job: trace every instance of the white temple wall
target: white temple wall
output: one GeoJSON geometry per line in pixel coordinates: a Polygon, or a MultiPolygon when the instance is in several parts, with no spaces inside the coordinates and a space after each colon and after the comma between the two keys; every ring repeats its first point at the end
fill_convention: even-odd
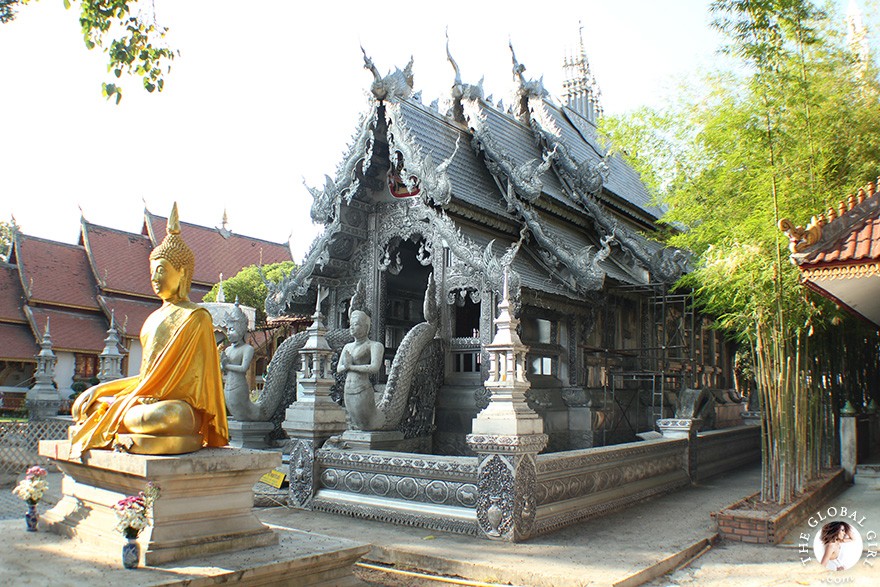
{"type": "Polygon", "coordinates": [[[75,357],[74,353],[62,351],[55,351],[57,362],[55,368],[55,381],[61,398],[66,399],[72,391],[71,388],[75,371],[75,357]]]}
{"type": "Polygon", "coordinates": [[[138,339],[131,339],[128,351],[127,366],[125,376],[134,376],[139,374],[142,357],[142,348],[138,339]]]}

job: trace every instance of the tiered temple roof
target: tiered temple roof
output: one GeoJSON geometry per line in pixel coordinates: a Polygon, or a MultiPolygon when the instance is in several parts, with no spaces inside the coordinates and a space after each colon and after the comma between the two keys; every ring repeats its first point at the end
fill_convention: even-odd
{"type": "Polygon", "coordinates": [[[10,259],[17,267],[25,297],[25,304],[21,307],[33,334],[33,340],[40,341],[48,320],[51,320],[53,348],[60,351],[100,353],[107,326],[96,297],[98,290],[84,247],[31,236],[16,232],[10,259]]]}
{"type": "Polygon", "coordinates": [[[639,287],[673,283],[687,268],[686,255],[641,236],[654,230],[663,210],[654,204],[635,170],[601,144],[595,122],[572,106],[553,103],[540,81],[527,80],[511,48],[517,89],[509,109],[483,98],[482,86],[463,83],[455,60],[447,53],[455,74],[448,110],[442,111],[437,100],[428,107],[413,90],[411,64],[382,78],[373,62],[365,55],[365,66],[374,76],[368,108],[334,179],[329,180],[323,190],[313,189],[312,220],[325,225],[325,233],[317,238],[300,270],[273,292],[266,304],[270,315],[301,313],[312,304],[313,297],[307,293],[312,279],[344,279],[350,269],[367,261],[357,255],[367,237],[357,219],[363,211],[393,207],[395,201],[414,195],[408,212],[390,213],[376,240],[384,259],[393,259],[396,240],[418,233],[432,246],[442,241],[462,263],[449,288],[474,290],[484,287],[464,274],[482,274],[496,293],[500,289],[499,273],[490,257],[498,253],[511,264],[513,287],[559,296],[558,300],[581,302],[603,288],[606,276],[620,283],[639,287]],[[477,259],[491,240],[495,245],[477,259]]]}
{"type": "Polygon", "coordinates": [[[100,310],[95,296],[97,287],[83,247],[25,235],[20,232],[16,234],[13,252],[10,258],[18,265],[22,283],[29,303],[40,303],[60,307],[88,310],[100,310]]]}
{"type": "Polygon", "coordinates": [[[83,218],[80,242],[85,248],[94,275],[102,290],[107,293],[116,293],[147,298],[151,301],[155,301],[155,295],[152,289],[148,270],[150,253],[153,245],[148,237],[116,229],[99,226],[88,222],[83,218]]]}
{"type": "Polygon", "coordinates": [[[34,357],[39,351],[22,308],[25,299],[17,267],[11,264],[0,262],[0,339],[3,343],[0,347],[0,360],[11,361],[33,361],[34,357]]]}
{"type": "MultiPolygon", "coordinates": [[[[243,268],[252,265],[277,263],[291,260],[291,254],[288,246],[252,237],[234,234],[224,229],[209,228],[181,221],[181,236],[195,254],[196,266],[193,281],[194,286],[211,287],[217,282],[221,273],[228,277],[234,275],[243,268]]],[[[153,214],[146,209],[142,234],[149,237],[151,249],[159,244],[166,235],[167,218],[153,214]]]]}
{"type": "MultiPolygon", "coordinates": [[[[164,237],[167,219],[144,211],[143,235],[93,224],[82,218],[79,245],[72,245],[16,233],[9,264],[0,264],[0,360],[34,360],[46,321],[50,320],[54,349],[61,351],[97,354],[102,351],[111,315],[114,314],[121,334],[128,339],[137,338],[146,317],[160,306],[150,283],[149,256],[156,243],[164,237]]],[[[232,276],[246,266],[260,262],[271,263],[292,259],[286,245],[234,234],[227,230],[182,223],[182,236],[196,254],[196,274],[190,299],[199,302],[222,273],[232,276]]]]}

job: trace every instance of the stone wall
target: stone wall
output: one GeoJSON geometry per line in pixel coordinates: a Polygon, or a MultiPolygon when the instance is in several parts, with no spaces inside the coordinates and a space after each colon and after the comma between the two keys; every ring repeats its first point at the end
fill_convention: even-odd
{"type": "MultiPolygon", "coordinates": [[[[536,474],[533,494],[525,500],[536,512],[530,536],[551,532],[588,518],[599,516],[686,486],[690,483],[729,471],[760,459],[760,427],[744,427],[696,434],[692,431],[678,438],[663,438],[617,445],[538,455],[535,461],[536,474]]],[[[310,509],[443,531],[482,536],[477,519],[477,504],[481,500],[477,457],[444,456],[331,448],[324,448],[316,452],[315,496],[310,509]]]]}
{"type": "Polygon", "coordinates": [[[686,461],[688,444],[686,439],[659,439],[621,445],[542,455],[537,458],[538,479],[536,495],[537,515],[535,533],[544,533],[556,530],[584,519],[605,514],[639,501],[665,493],[689,484],[686,461]]]}
{"type": "Polygon", "coordinates": [[[696,463],[696,481],[701,481],[751,463],[761,461],[761,428],[757,426],[739,426],[739,427],[703,432],[698,434],[695,453],[696,463]]]}
{"type": "Polygon", "coordinates": [[[317,492],[311,504],[311,509],[400,524],[465,534],[477,535],[476,515],[478,471],[477,458],[421,455],[406,453],[322,449],[317,452],[317,492]]]}

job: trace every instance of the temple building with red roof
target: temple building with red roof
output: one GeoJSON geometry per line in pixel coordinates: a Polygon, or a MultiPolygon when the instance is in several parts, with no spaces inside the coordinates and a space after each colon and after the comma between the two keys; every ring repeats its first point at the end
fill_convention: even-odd
{"type": "Polygon", "coordinates": [[[880,179],[871,183],[824,213],[813,217],[807,227],[795,226],[788,220],[780,221],[780,227],[790,238],[791,258],[800,270],[806,286],[880,328],[880,194],[877,189],[880,179]]]}
{"type": "MultiPolygon", "coordinates": [[[[89,381],[97,375],[100,355],[112,315],[117,325],[126,356],[122,372],[127,375],[137,375],[141,359],[139,336],[143,321],[161,305],[152,288],[149,271],[149,253],[164,238],[167,219],[145,210],[141,234],[93,224],[82,217],[78,245],[62,243],[15,232],[9,263],[0,263],[0,388],[25,389],[30,386],[40,342],[48,320],[57,359],[56,380],[62,399],[66,399],[72,384],[77,381],[89,381]]],[[[199,303],[222,275],[233,276],[243,268],[255,264],[291,261],[291,253],[286,245],[233,233],[223,228],[211,228],[181,222],[183,238],[195,254],[196,266],[190,298],[199,303]]]]}
{"type": "Polygon", "coordinates": [[[0,393],[7,388],[12,390],[27,384],[33,373],[35,362],[35,355],[39,352],[39,348],[35,343],[34,337],[22,308],[25,300],[17,267],[8,263],[0,262],[0,342],[0,393]]]}

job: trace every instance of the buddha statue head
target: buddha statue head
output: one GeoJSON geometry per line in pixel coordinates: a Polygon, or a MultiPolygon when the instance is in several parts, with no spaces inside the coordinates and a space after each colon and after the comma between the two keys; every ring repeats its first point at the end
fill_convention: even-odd
{"type": "Polygon", "coordinates": [[[165,239],[150,253],[150,262],[151,280],[155,293],[164,301],[172,302],[188,300],[194,269],[194,253],[184,242],[180,234],[180,226],[176,201],[167,222],[167,233],[165,239]]]}

